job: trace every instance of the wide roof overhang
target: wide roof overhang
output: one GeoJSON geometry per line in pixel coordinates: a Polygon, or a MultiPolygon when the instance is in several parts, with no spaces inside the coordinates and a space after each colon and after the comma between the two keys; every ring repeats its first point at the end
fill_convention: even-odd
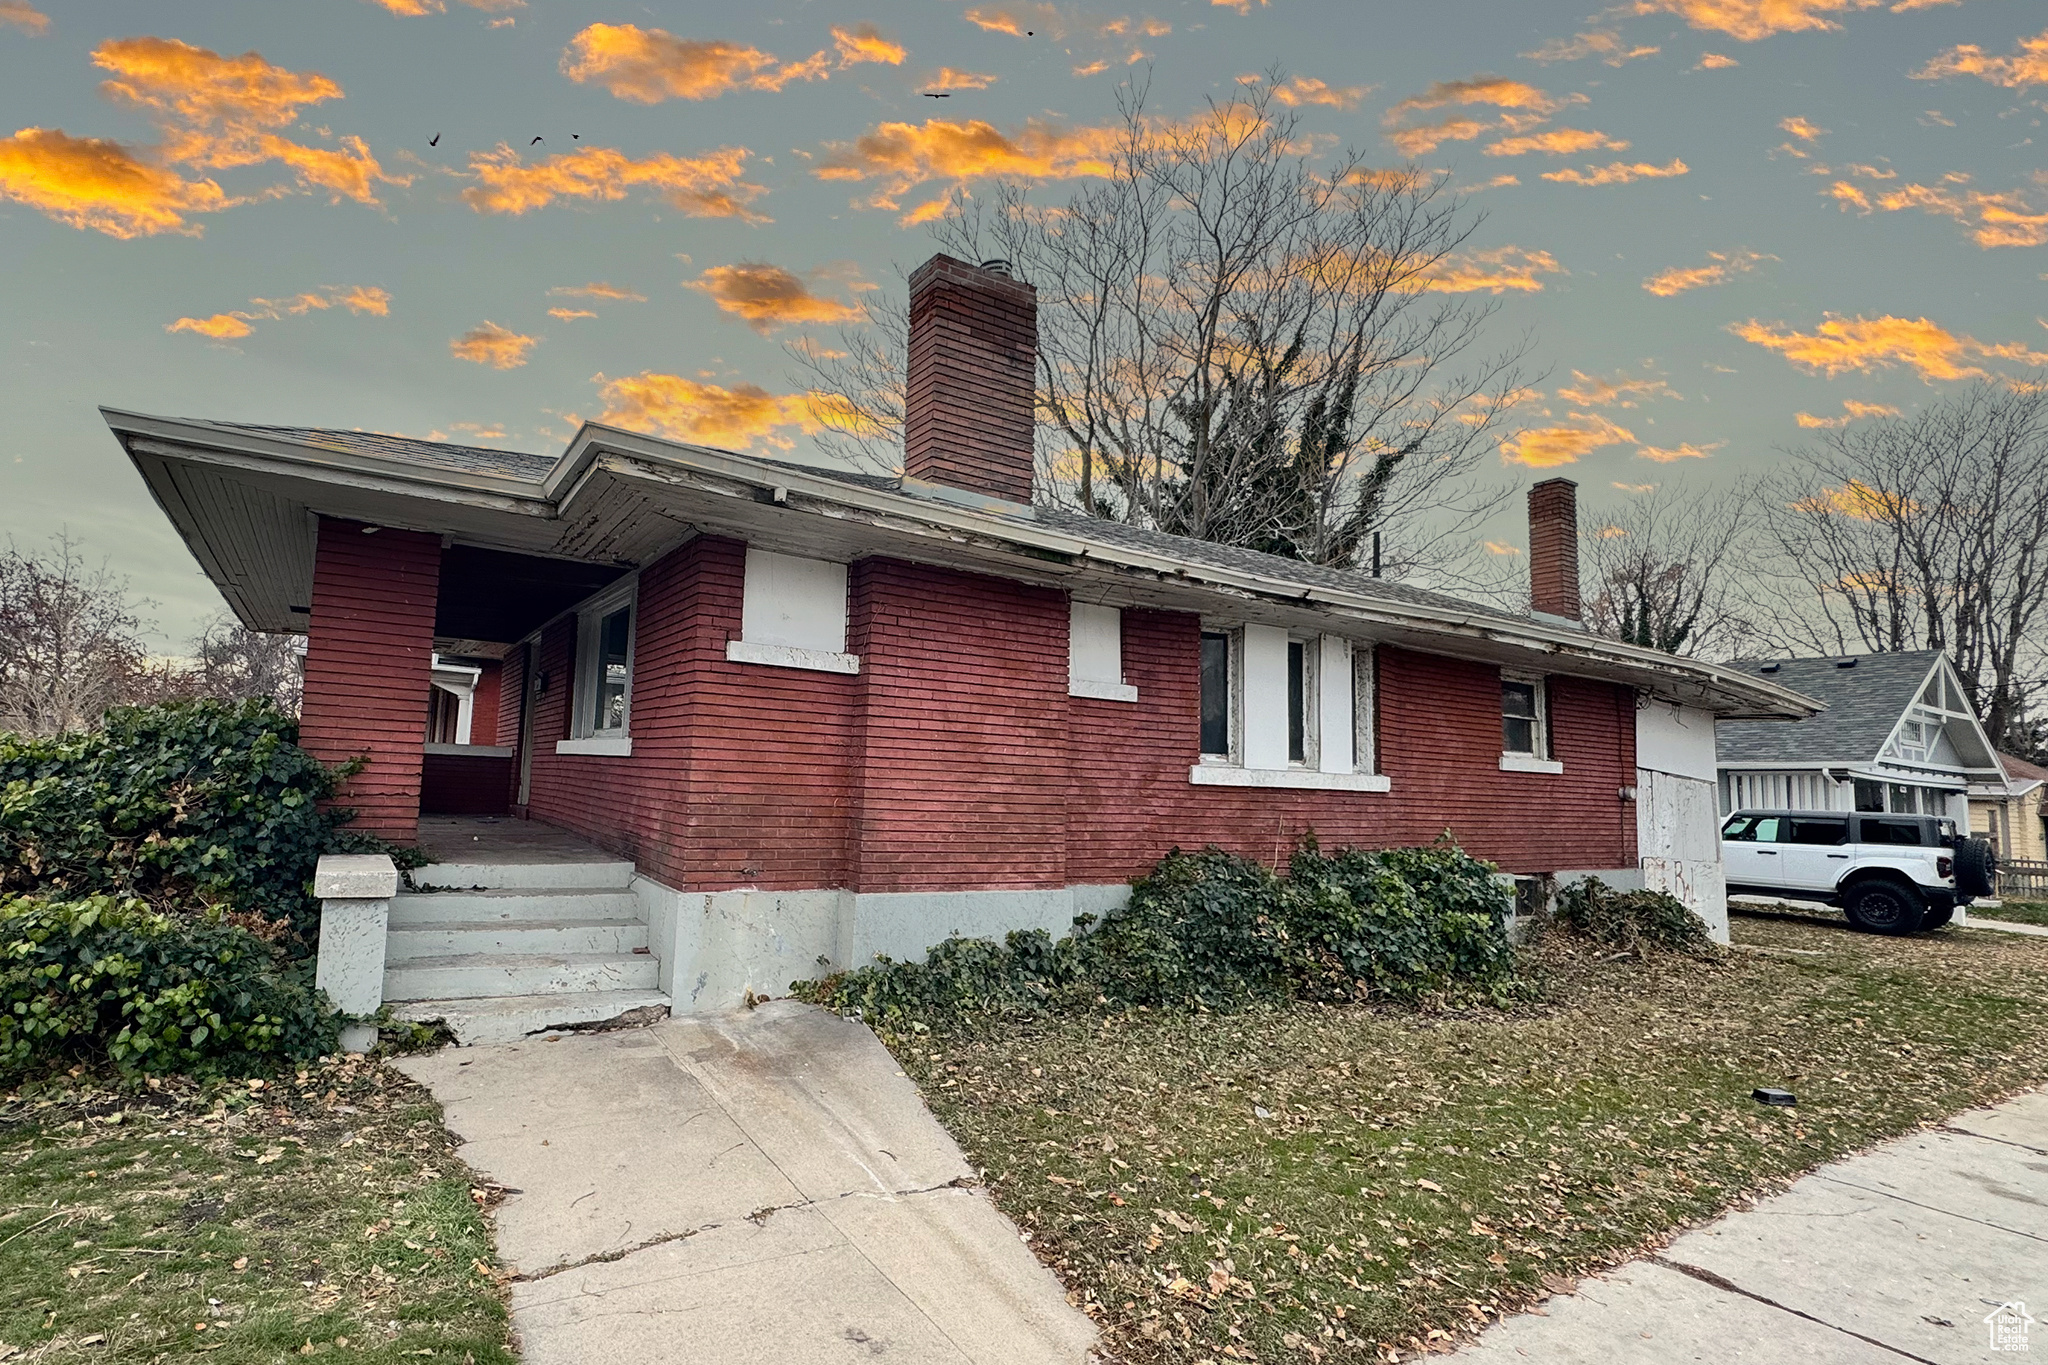
{"type": "MultiPolygon", "coordinates": [[[[1161,608],[1304,629],[1326,629],[1439,654],[1621,683],[1663,699],[1737,717],[1797,719],[1824,709],[1804,695],[1751,675],[1601,639],[1573,626],[1435,599],[1424,604],[1375,591],[1308,584],[1276,572],[1215,564],[1096,539],[1047,524],[1016,505],[871,487],[789,465],[587,423],[542,478],[428,467],[331,443],[287,440],[220,424],[101,410],[158,502],[240,620],[254,630],[303,632],[308,626],[318,516],[440,534],[458,562],[489,552],[557,563],[556,569],[526,565],[532,610],[503,612],[483,631],[481,610],[437,633],[480,641],[516,639],[616,575],[651,562],[698,535],[726,536],[782,553],[844,561],[883,556],[1054,587],[1105,605],[1161,608]]],[[[489,584],[489,574],[467,573],[461,581],[489,584]]]]}

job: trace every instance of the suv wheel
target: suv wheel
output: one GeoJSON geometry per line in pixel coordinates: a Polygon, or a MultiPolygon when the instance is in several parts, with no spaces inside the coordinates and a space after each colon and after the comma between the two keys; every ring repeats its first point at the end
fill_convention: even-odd
{"type": "Polygon", "coordinates": [[[1928,910],[1919,896],[1894,882],[1873,879],[1854,887],[1846,898],[1845,911],[1851,926],[1865,932],[1900,935],[1918,931],[1928,910]]]}

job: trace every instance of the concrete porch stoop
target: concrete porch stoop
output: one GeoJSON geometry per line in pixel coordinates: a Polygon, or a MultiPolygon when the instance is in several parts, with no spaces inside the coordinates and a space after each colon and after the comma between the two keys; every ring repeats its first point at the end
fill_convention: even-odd
{"type": "MultiPolygon", "coordinates": [[[[645,1010],[665,1014],[671,999],[658,988],[659,961],[652,955],[646,916],[630,887],[635,866],[586,847],[546,848],[544,857],[504,857],[508,843],[521,852],[515,836],[497,838],[473,860],[429,863],[410,876],[417,889],[399,891],[390,901],[382,995],[396,1017],[421,1022],[442,1020],[464,1045],[511,1042],[552,1028],[606,1022],[645,1010]]],[[[455,853],[454,830],[429,846],[455,853]]]]}

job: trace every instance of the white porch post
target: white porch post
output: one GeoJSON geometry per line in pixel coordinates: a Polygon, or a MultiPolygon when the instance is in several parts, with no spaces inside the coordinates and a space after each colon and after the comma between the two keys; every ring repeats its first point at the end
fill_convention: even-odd
{"type": "MultiPolygon", "coordinates": [[[[318,860],[314,889],[322,904],[315,982],[339,1012],[352,1015],[373,1015],[381,1006],[390,899],[396,894],[399,873],[389,856],[375,855],[325,855],[318,860]]],[[[367,1023],[344,1026],[340,1040],[343,1051],[366,1053],[377,1043],[377,1028],[367,1023]]]]}

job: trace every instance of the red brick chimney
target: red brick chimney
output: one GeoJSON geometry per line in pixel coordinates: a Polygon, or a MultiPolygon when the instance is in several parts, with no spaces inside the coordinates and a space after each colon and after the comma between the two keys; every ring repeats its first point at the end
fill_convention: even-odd
{"type": "Polygon", "coordinates": [[[1026,504],[1032,498],[1036,322],[1035,288],[1009,276],[1006,263],[993,262],[977,267],[941,254],[931,258],[910,276],[908,371],[905,404],[905,484],[935,484],[1026,504]]]}
{"type": "Polygon", "coordinates": [[[1576,484],[1569,479],[1555,478],[1535,484],[1529,491],[1529,536],[1532,607],[1535,611],[1578,621],[1582,618],[1578,558],[1578,532],[1576,512],[1576,484]]]}

